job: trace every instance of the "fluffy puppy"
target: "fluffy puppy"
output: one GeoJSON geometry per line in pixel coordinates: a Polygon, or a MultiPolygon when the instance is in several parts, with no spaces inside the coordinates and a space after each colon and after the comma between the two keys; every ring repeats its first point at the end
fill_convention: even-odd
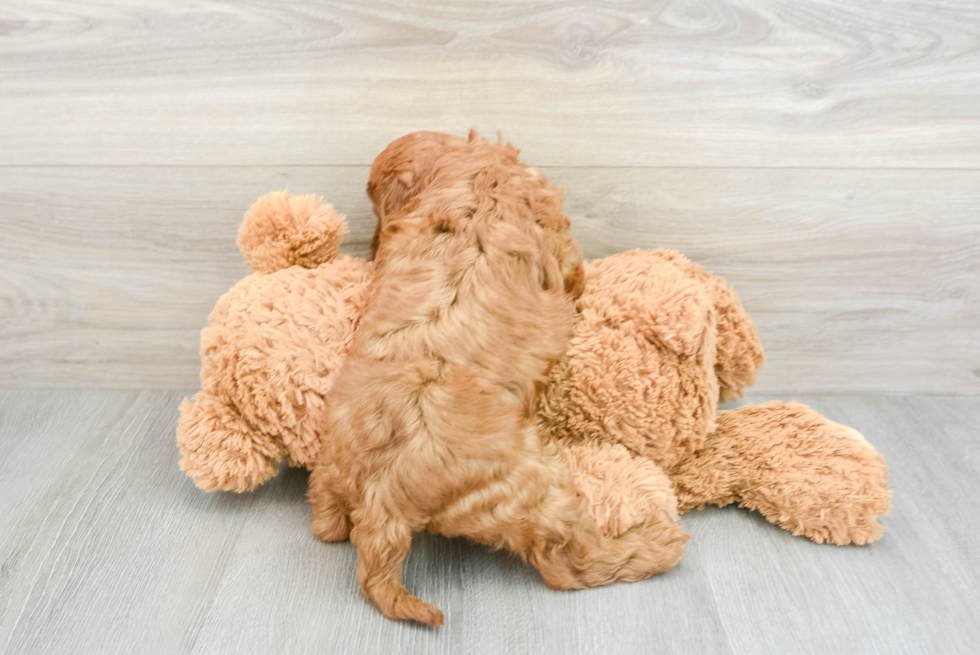
{"type": "MultiPolygon", "coordinates": [[[[574,484],[567,461],[536,424],[536,398],[550,365],[565,351],[575,316],[572,296],[564,291],[581,277],[581,256],[560,213],[560,198],[540,173],[521,164],[513,147],[476,138],[455,141],[439,136],[453,147],[432,148],[423,177],[401,178],[400,200],[387,193],[374,198],[380,217],[373,296],[354,337],[352,347],[334,385],[319,458],[309,481],[314,533],[328,542],[350,538],[358,550],[358,579],[365,596],[388,617],[442,625],[442,612],[409,593],[400,578],[413,533],[424,530],[508,549],[534,565],[550,588],[569,589],[644,578],[674,565],[680,553],[641,531],[628,531],[614,539],[603,535],[574,484]]],[[[405,142],[401,139],[386,151],[391,170],[398,171],[408,150],[397,154],[405,142]]]]}

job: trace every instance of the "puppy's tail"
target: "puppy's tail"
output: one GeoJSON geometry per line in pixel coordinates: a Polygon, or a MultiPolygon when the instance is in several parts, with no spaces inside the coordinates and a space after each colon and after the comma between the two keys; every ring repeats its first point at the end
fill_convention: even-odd
{"type": "Polygon", "coordinates": [[[345,217],[335,212],[331,205],[323,203],[322,199],[314,195],[294,196],[285,191],[269,193],[257,200],[246,213],[239,230],[237,242],[247,264],[253,271],[268,273],[295,265],[314,268],[335,258],[344,237],[348,232],[345,217]]]}
{"type": "Polygon", "coordinates": [[[402,582],[402,567],[411,545],[412,532],[410,528],[394,517],[377,513],[367,517],[364,512],[353,518],[354,526],[349,537],[358,549],[358,579],[363,593],[387,618],[399,620],[410,620],[433,626],[442,626],[444,622],[443,613],[437,608],[424,602],[409,592],[402,582]]]}

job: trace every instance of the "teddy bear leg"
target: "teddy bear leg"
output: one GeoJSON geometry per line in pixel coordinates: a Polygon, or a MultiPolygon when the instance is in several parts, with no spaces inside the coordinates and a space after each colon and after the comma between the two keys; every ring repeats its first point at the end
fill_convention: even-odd
{"type": "Polygon", "coordinates": [[[286,456],[286,448],[275,439],[251,428],[234,407],[202,391],[191,401],[185,399],[180,407],[180,417],[177,430],[177,439],[181,454],[180,468],[188,474],[199,488],[206,491],[222,490],[240,492],[251,490],[278,473],[278,465],[286,456]]]}
{"type": "Polygon", "coordinates": [[[348,510],[337,494],[330,489],[330,475],[334,474],[327,463],[321,461],[317,463],[310,476],[308,496],[313,510],[312,532],[321,540],[327,542],[336,542],[343,541],[349,538],[351,526],[348,510]]]}
{"type": "Polygon", "coordinates": [[[808,407],[795,403],[770,402],[719,413],[717,430],[708,436],[702,448],[676,466],[671,475],[682,511],[711,504],[722,506],[733,502],[760,512],[770,521],[797,535],[804,535],[819,543],[864,544],[877,540],[882,534],[877,519],[888,512],[891,493],[888,488],[887,470],[884,460],[857,430],[832,422],[808,407]]]}

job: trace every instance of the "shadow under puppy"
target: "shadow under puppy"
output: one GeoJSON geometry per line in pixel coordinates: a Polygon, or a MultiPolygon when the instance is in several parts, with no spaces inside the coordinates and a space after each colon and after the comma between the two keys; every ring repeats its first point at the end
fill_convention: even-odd
{"type": "Polygon", "coordinates": [[[330,542],[350,538],[358,550],[358,580],[365,595],[388,617],[441,626],[443,613],[409,593],[400,578],[414,532],[425,530],[511,550],[536,567],[550,588],[569,589],[642,579],[671,567],[680,559],[686,537],[675,523],[643,523],[613,538],[605,535],[577,489],[566,458],[537,423],[537,400],[551,365],[565,352],[575,320],[574,297],[583,287],[581,251],[568,233],[568,220],[561,213],[561,195],[540,172],[519,162],[517,149],[470,135],[469,140],[436,133],[415,133],[394,142],[374,163],[369,191],[380,220],[374,246],[377,269],[368,305],[332,391],[318,459],[309,482],[315,535],[330,542]]]}

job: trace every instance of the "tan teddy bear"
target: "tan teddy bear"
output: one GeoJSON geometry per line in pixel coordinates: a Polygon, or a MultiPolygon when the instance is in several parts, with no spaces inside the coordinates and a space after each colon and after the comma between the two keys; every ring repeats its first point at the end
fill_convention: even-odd
{"type": "MultiPolygon", "coordinates": [[[[541,424],[554,438],[603,531],[613,537],[641,524],[656,525],[682,551],[684,541],[675,518],[689,509],[734,503],[760,511],[770,522],[819,542],[866,544],[882,536],[876,519],[887,512],[890,498],[885,461],[857,431],[832,422],[802,404],[771,402],[719,412],[718,404],[740,397],[764,361],[756,331],[734,292],[723,281],[673,251],[655,250],[621,253],[585,265],[585,290],[577,302],[579,316],[570,348],[554,368],[539,405],[541,424]]],[[[219,299],[201,336],[202,392],[182,405],[177,434],[182,467],[202,490],[248,491],[276,474],[280,462],[311,469],[318,453],[318,430],[331,387],[363,309],[373,263],[337,253],[346,229],[344,218],[313,197],[274,192],[258,200],[246,214],[237,239],[252,273],[219,299]]],[[[424,178],[424,171],[386,171],[375,165],[369,187],[379,216],[399,210],[390,186],[424,178]]]]}

